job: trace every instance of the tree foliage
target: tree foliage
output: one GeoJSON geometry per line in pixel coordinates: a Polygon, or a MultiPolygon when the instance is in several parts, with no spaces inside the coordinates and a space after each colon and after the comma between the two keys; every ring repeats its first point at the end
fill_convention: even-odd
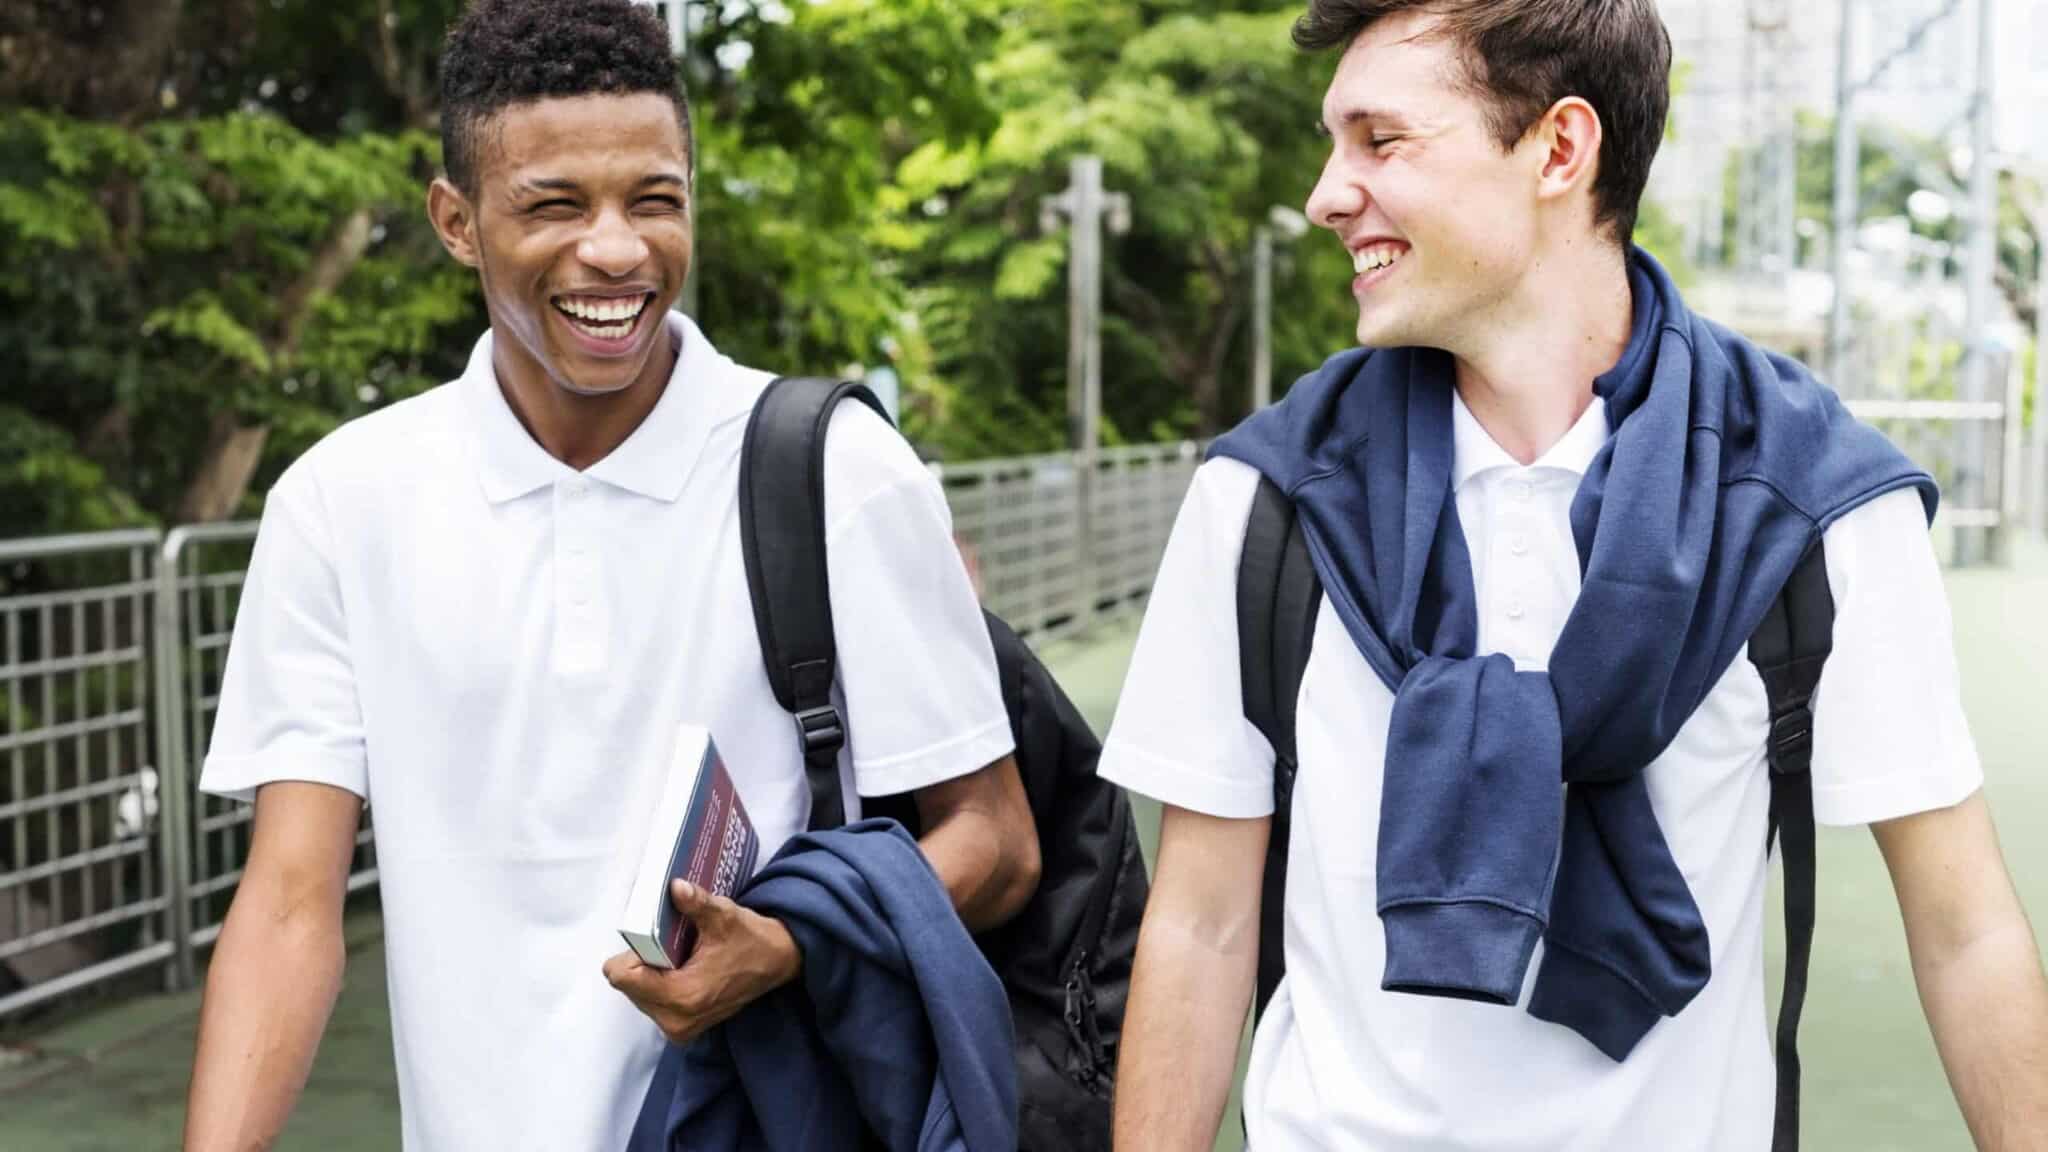
{"type": "MultiPolygon", "coordinates": [[[[1064,189],[1075,154],[1103,156],[1108,187],[1130,197],[1130,231],[1104,239],[1104,433],[1113,442],[1207,434],[1234,422],[1249,402],[1252,231],[1275,206],[1302,206],[1328,147],[1313,131],[1331,59],[1301,56],[1287,40],[1296,0],[696,0],[686,71],[699,140],[697,317],[724,351],[768,369],[816,373],[891,367],[903,384],[905,429],[929,452],[955,459],[1056,448],[1065,440],[1066,227],[1041,231],[1041,200],[1064,189]]],[[[21,0],[0,17],[0,536],[248,515],[283,465],[340,422],[455,376],[484,321],[471,275],[445,258],[423,218],[422,191],[435,166],[438,44],[462,0],[21,0]]],[[[1277,245],[1273,345],[1277,388],[1350,342],[1349,264],[1337,244],[1315,237],[1277,245]]]]}

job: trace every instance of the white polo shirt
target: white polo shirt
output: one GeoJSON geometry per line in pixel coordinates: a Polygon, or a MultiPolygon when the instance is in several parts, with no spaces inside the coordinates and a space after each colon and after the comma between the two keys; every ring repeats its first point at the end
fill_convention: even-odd
{"type": "MultiPolygon", "coordinates": [[[[809,799],[793,721],[772,699],[749,605],[737,512],[738,464],[747,415],[771,376],[735,365],[678,315],[682,356],[656,408],[613,454],[579,474],[536,445],[499,392],[486,333],[460,380],[341,427],[294,464],[270,493],[237,620],[202,788],[243,798],[270,780],[321,781],[365,796],[374,808],[395,1050],[407,1149],[585,1150],[623,1147],[664,1042],[653,1024],[604,981],[601,963],[624,947],[615,927],[679,723],[710,726],[762,837],[764,859],[807,822],[809,799]]],[[[978,770],[1013,750],[987,632],[955,548],[942,488],[899,436],[864,406],[849,403],[834,418],[826,452],[828,556],[850,751],[841,759],[849,796],[899,793],[978,770]]]]}
{"type": "MultiPolygon", "coordinates": [[[[1647,773],[1654,811],[1708,928],[1713,976],[1688,1009],[1656,1025],[1624,1063],[1614,1063],[1577,1035],[1525,1012],[1541,949],[1516,1009],[1381,991],[1385,936],[1375,911],[1378,810],[1393,695],[1365,662],[1325,598],[1298,702],[1298,755],[1284,921],[1287,974],[1256,1031],[1244,1097],[1253,1149],[1370,1152],[1746,1152],[1769,1147],[1775,1078],[1766,1027],[1764,964],[1767,694],[1752,664],[1739,657],[1647,773]]],[[[1824,538],[1837,614],[1833,648],[1816,696],[1813,778],[1817,819],[1833,825],[1864,823],[1954,804],[1978,789],[1982,775],[1960,705],[1947,605],[1918,496],[1902,490],[1845,515],[1824,538]]],[[[1235,612],[1236,567],[1258,476],[1247,464],[1220,458],[1200,468],[1172,533],[1101,766],[1102,775],[1175,806],[1227,818],[1271,814],[1273,751],[1242,714],[1235,612]]],[[[1580,573],[1568,512],[1580,478],[1609,432],[1600,402],[1536,464],[1522,467],[1490,439],[1460,400],[1454,412],[1456,502],[1472,561],[1482,652],[1509,654],[1523,670],[1543,667],[1579,592],[1580,573]]]]}

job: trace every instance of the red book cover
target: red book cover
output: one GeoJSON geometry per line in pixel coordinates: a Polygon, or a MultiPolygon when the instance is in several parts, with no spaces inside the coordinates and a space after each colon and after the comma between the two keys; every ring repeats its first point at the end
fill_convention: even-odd
{"type": "Polygon", "coordinates": [[[670,882],[678,878],[713,894],[730,898],[751,879],[757,860],[759,841],[738,792],[708,731],[687,724],[680,730],[670,772],[652,822],[640,869],[636,874],[620,932],[644,963],[659,967],[681,967],[695,946],[696,926],[676,911],[669,895],[670,882]]]}

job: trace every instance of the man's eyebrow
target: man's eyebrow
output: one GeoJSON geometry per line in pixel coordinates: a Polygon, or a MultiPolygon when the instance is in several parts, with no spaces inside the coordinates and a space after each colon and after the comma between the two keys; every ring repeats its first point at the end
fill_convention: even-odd
{"type": "Polygon", "coordinates": [[[683,177],[672,173],[656,173],[643,177],[637,187],[646,188],[658,185],[668,185],[680,188],[687,188],[688,181],[683,177]]]}
{"type": "Polygon", "coordinates": [[[578,192],[582,189],[574,180],[558,177],[538,177],[520,180],[514,187],[515,194],[549,191],[578,192]]]}
{"type": "Polygon", "coordinates": [[[1334,125],[1327,120],[1319,121],[1317,127],[1318,133],[1328,136],[1345,131],[1360,123],[1377,123],[1397,127],[1406,125],[1406,117],[1392,109],[1370,106],[1354,106],[1338,114],[1334,125]]]}

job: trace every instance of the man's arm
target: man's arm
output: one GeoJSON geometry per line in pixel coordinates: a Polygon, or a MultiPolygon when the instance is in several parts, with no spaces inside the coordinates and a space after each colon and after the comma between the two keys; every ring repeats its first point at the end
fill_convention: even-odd
{"type": "Polygon", "coordinates": [[[256,794],[253,839],[248,861],[213,953],[204,993],[185,1133],[186,1152],[243,1152],[272,1146],[304,1084],[341,982],[344,964],[342,912],[362,800],[346,790],[319,784],[280,781],[260,787],[256,794]]]}
{"type": "Polygon", "coordinates": [[[948,893],[961,918],[971,931],[980,932],[1001,925],[1017,913],[1036,891],[1042,865],[1035,823],[1014,757],[1008,756],[975,772],[917,790],[914,795],[924,832],[920,845],[948,893]]]}
{"type": "Polygon", "coordinates": [[[1124,1028],[1115,1099],[1115,1146],[1164,1152],[1205,1152],[1212,1147],[1225,1107],[1256,975],[1262,876],[1271,818],[1225,819],[1167,806],[1162,817],[1158,862],[1140,936],[1124,1028]]]}
{"type": "MultiPolygon", "coordinates": [[[[645,966],[630,950],[611,957],[604,965],[604,977],[656,1023],[671,1042],[682,1044],[731,1017],[753,1001],[797,977],[802,961],[792,936],[782,924],[723,897],[679,885],[672,896],[679,911],[692,919],[699,931],[698,945],[684,968],[670,970],[645,966]]],[[[920,845],[969,929],[977,932],[1001,923],[1016,913],[1035,891],[1041,865],[1034,823],[1014,759],[1008,756],[973,773],[918,790],[914,795],[926,833],[920,845]]]]}
{"type": "Polygon", "coordinates": [[[1873,833],[1889,869],[1901,909],[1920,998],[1951,1085],[1977,1146],[1989,1152],[2048,1149],[2048,989],[2035,939],[2003,861],[1990,815],[1981,791],[1957,805],[1872,825],[1873,833]]]}

